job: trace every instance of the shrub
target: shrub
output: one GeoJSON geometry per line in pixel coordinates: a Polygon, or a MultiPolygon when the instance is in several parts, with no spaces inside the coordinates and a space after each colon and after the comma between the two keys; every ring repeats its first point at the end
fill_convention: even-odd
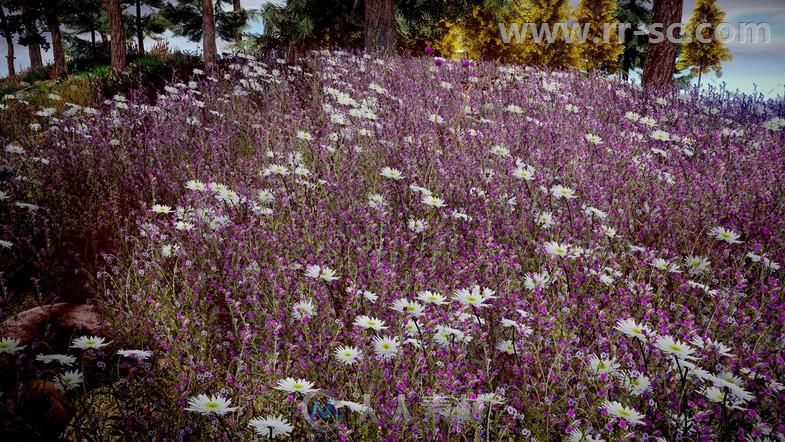
{"type": "Polygon", "coordinates": [[[630,86],[598,77],[478,63],[468,64],[394,57],[383,60],[324,52],[302,62],[227,60],[221,70],[167,85],[152,101],[147,92],[115,97],[95,112],[84,108],[40,122],[50,127],[23,141],[26,152],[3,155],[18,177],[11,191],[42,207],[34,223],[46,227],[49,247],[70,257],[69,266],[89,269],[104,311],[121,339],[150,346],[158,358],[150,373],[165,398],[143,410],[163,435],[181,434],[198,427],[201,439],[248,436],[253,416],[283,415],[293,424],[293,438],[308,437],[315,419],[297,413],[303,390],[312,383],[358,411],[366,398],[376,417],[349,410],[332,429],[341,440],[413,439],[557,439],[587,435],[613,439],[711,439],[785,434],[779,417],[785,414],[782,380],[783,302],[779,264],[785,256],[782,180],[783,106],[753,97],[648,96],[630,86]],[[215,395],[214,407],[227,407],[227,415],[202,417],[187,410],[211,399],[200,394],[215,395]],[[103,249],[104,266],[87,262],[103,249]]]}

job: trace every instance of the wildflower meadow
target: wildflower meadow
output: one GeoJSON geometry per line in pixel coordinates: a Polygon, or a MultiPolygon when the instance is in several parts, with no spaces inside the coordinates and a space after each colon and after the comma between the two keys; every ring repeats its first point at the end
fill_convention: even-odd
{"type": "Polygon", "coordinates": [[[33,386],[48,385],[70,414],[63,434],[78,440],[438,440],[571,441],[785,440],[785,302],[781,264],[785,255],[785,103],[756,96],[664,92],[656,95],[617,79],[570,71],[557,72],[483,62],[322,51],[295,59],[231,57],[156,90],[133,90],[88,108],[53,94],[37,104],[9,95],[0,111],[0,252],[4,319],[22,290],[43,302],[86,302],[102,317],[102,330],[44,343],[0,335],[3,430],[22,440],[34,430],[22,409],[45,410],[33,386]]]}

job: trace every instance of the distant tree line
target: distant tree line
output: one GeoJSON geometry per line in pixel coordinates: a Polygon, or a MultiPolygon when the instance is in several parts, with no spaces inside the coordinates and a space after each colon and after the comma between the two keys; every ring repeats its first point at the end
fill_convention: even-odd
{"type": "Polygon", "coordinates": [[[262,13],[265,26],[261,42],[264,46],[295,53],[312,47],[364,47],[367,52],[379,52],[419,50],[426,45],[432,45],[443,56],[478,58],[560,69],[570,67],[590,71],[597,70],[619,74],[625,78],[634,70],[641,70],[644,85],[653,89],[671,85],[677,69],[677,55],[681,53],[678,68],[699,75],[714,69],[719,75],[722,62],[731,59],[726,47],[712,35],[723,15],[716,5],[716,0],[698,0],[687,32],[693,32],[700,23],[710,23],[702,32],[712,42],[699,44],[694,41],[683,46],[667,40],[650,42],[650,37],[635,32],[654,23],[662,23],[663,30],[682,19],[683,0],[582,0],[575,10],[571,10],[569,0],[338,0],[327,2],[320,0],[288,0],[284,4],[272,3],[265,5],[262,13]],[[517,44],[505,44],[500,37],[499,23],[526,23],[555,25],[569,20],[591,24],[586,40],[582,43],[567,44],[565,36],[560,34],[553,43],[537,42],[530,39],[517,44]],[[624,24],[622,38],[613,31],[606,42],[602,35],[605,23],[624,24]]]}
{"type": "Polygon", "coordinates": [[[109,55],[113,69],[119,72],[125,68],[128,52],[140,55],[145,53],[145,37],[158,38],[167,30],[195,41],[202,40],[203,56],[208,64],[214,62],[217,56],[216,36],[228,41],[240,41],[250,13],[243,9],[239,0],[0,0],[0,32],[7,45],[6,59],[10,78],[16,76],[14,43],[26,47],[30,61],[30,68],[34,70],[43,69],[41,50],[51,48],[53,59],[52,76],[59,79],[66,74],[66,57],[68,51],[74,58],[93,58],[109,55]]]}
{"type": "MultiPolygon", "coordinates": [[[[584,0],[572,11],[568,0],[289,0],[267,3],[259,12],[264,24],[264,33],[253,41],[260,47],[286,54],[298,54],[313,48],[363,48],[370,53],[412,52],[429,45],[445,56],[479,58],[559,69],[571,68],[620,74],[626,78],[633,70],[641,70],[644,85],[657,88],[671,85],[677,68],[699,76],[711,70],[721,74],[721,64],[731,58],[727,48],[713,37],[714,30],[724,17],[715,0],[698,0],[687,32],[693,32],[703,22],[702,33],[712,41],[708,43],[689,42],[682,46],[669,41],[651,41],[647,35],[636,35],[636,30],[657,22],[666,27],[681,20],[683,0],[584,0]],[[559,34],[553,42],[538,42],[530,38],[518,44],[503,44],[498,23],[526,23],[555,25],[568,20],[591,25],[586,41],[575,43],[568,41],[573,35],[559,34]],[[603,41],[604,24],[625,24],[623,41],[612,32],[609,39],[603,41]]],[[[78,57],[93,57],[109,53],[114,71],[124,70],[128,53],[143,54],[145,37],[157,37],[167,30],[201,43],[204,62],[208,66],[217,60],[216,38],[240,43],[251,12],[243,9],[239,0],[0,0],[0,33],[7,43],[8,76],[14,77],[14,42],[27,48],[32,69],[42,69],[41,49],[51,47],[54,59],[53,77],[65,76],[66,48],[78,57]]]]}

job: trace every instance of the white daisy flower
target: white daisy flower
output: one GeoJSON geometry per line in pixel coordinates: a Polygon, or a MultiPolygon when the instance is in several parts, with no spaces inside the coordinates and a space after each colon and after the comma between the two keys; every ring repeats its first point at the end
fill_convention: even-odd
{"type": "Polygon", "coordinates": [[[646,343],[648,336],[653,336],[652,330],[646,325],[642,324],[638,324],[632,319],[626,319],[622,320],[618,320],[616,324],[615,329],[621,332],[625,335],[639,340],[646,343]]]}
{"type": "Polygon", "coordinates": [[[751,252],[749,252],[745,255],[749,258],[754,262],[758,263],[762,263],[764,267],[768,268],[773,271],[779,270],[781,268],[780,264],[771,260],[767,257],[751,252]]]}
{"type": "Polygon", "coordinates": [[[535,219],[535,222],[542,228],[547,230],[554,225],[554,220],[553,216],[551,212],[540,212],[535,219]]]}
{"type": "Polygon", "coordinates": [[[455,290],[453,294],[453,299],[465,305],[469,305],[476,308],[481,308],[490,306],[484,302],[495,299],[495,292],[488,288],[482,288],[478,285],[475,285],[470,288],[463,288],[455,290]]]}
{"type": "Polygon", "coordinates": [[[421,291],[417,293],[417,298],[421,301],[428,304],[441,305],[445,305],[449,303],[446,298],[441,294],[429,291],[421,291]]]}
{"type": "Polygon", "coordinates": [[[523,113],[523,109],[519,106],[514,104],[510,104],[504,109],[508,112],[516,114],[521,114],[523,113]]]}
{"type": "Polygon", "coordinates": [[[72,390],[76,388],[84,382],[84,376],[82,372],[78,370],[71,370],[53,377],[53,381],[57,389],[63,391],[67,391],[72,390]]]}
{"type": "Polygon", "coordinates": [[[552,256],[563,257],[570,257],[571,246],[567,244],[561,244],[554,241],[550,241],[545,243],[544,247],[546,253],[552,256]]]}
{"type": "Polygon", "coordinates": [[[624,385],[630,392],[634,396],[639,396],[645,392],[649,389],[651,384],[649,378],[644,375],[640,374],[635,377],[628,375],[624,379],[624,385]]]}
{"type": "Polygon", "coordinates": [[[589,359],[589,363],[592,369],[595,374],[611,374],[615,373],[619,369],[619,365],[614,358],[607,358],[603,359],[593,354],[589,359]]]}
{"type": "Polygon", "coordinates": [[[404,178],[404,176],[400,170],[393,168],[387,167],[385,167],[381,169],[380,175],[386,178],[396,180],[400,180],[404,178]]]}
{"type": "Polygon", "coordinates": [[[15,143],[11,143],[5,146],[5,152],[15,154],[23,154],[26,150],[21,146],[15,143]]]}
{"type": "Polygon", "coordinates": [[[646,126],[650,127],[654,127],[658,124],[657,123],[656,119],[653,118],[648,116],[643,116],[645,117],[641,117],[638,121],[646,126]]]}
{"type": "Polygon", "coordinates": [[[668,132],[661,130],[656,130],[651,133],[651,138],[657,141],[668,141],[672,138],[668,132]]]}
{"type": "Polygon", "coordinates": [[[556,198],[572,199],[577,198],[573,189],[560,185],[554,185],[550,190],[551,195],[556,198]]]}
{"type": "Polygon", "coordinates": [[[521,163],[520,162],[514,170],[512,174],[515,178],[527,181],[532,181],[534,178],[535,171],[534,167],[521,163]]]}
{"type": "Polygon", "coordinates": [[[499,342],[498,342],[496,346],[497,350],[507,354],[514,354],[515,350],[513,342],[510,340],[503,340],[499,342]]]}
{"type": "Polygon", "coordinates": [[[550,280],[550,275],[546,272],[531,272],[527,273],[524,279],[524,286],[528,289],[533,291],[536,289],[544,290],[548,287],[550,280]]]}
{"type": "Polygon", "coordinates": [[[573,428],[569,435],[569,442],[606,442],[606,440],[601,438],[596,435],[592,435],[588,433],[585,433],[581,430],[577,428],[573,428]]]}
{"type": "Polygon", "coordinates": [[[740,235],[733,230],[724,228],[724,227],[717,226],[710,229],[709,235],[713,237],[718,240],[723,241],[730,244],[738,244],[744,242],[740,240],[739,241],[740,235]]]}
{"type": "Polygon", "coordinates": [[[207,190],[207,186],[203,182],[196,180],[190,180],[186,182],[185,187],[190,190],[197,191],[203,191],[207,190]]]}
{"type": "Polygon", "coordinates": [[[707,350],[711,350],[715,352],[720,356],[729,357],[733,357],[732,351],[730,347],[721,342],[712,340],[711,338],[703,338],[700,336],[695,336],[690,342],[697,347],[703,349],[707,350]]]}
{"type": "Polygon", "coordinates": [[[313,383],[305,380],[306,379],[296,379],[291,377],[287,377],[287,378],[277,381],[277,385],[274,389],[286,392],[293,393],[307,394],[308,393],[318,391],[318,389],[315,389],[313,383]]]}
{"type": "Polygon", "coordinates": [[[446,347],[452,344],[453,340],[458,343],[471,341],[471,336],[466,335],[463,331],[447,326],[441,325],[437,325],[435,331],[433,338],[434,342],[441,346],[446,347]]]}
{"type": "Polygon", "coordinates": [[[490,150],[491,153],[500,157],[505,158],[509,157],[510,155],[510,151],[507,147],[499,145],[494,145],[490,150]]]}
{"type": "Polygon", "coordinates": [[[585,140],[590,143],[596,145],[602,144],[603,142],[602,138],[596,134],[588,133],[585,136],[585,140]]]}
{"type": "Polygon", "coordinates": [[[362,290],[362,296],[367,300],[372,303],[375,303],[378,299],[378,295],[375,293],[371,291],[364,290],[363,292],[362,290]]]}
{"type": "Polygon", "coordinates": [[[383,336],[383,337],[375,336],[373,340],[374,351],[379,359],[384,360],[392,359],[398,354],[400,345],[398,337],[383,336]]]}
{"type": "Polygon", "coordinates": [[[263,204],[269,204],[274,202],[275,198],[273,191],[269,189],[262,189],[257,192],[257,199],[263,204]]]}
{"type": "Polygon", "coordinates": [[[446,206],[445,201],[441,198],[436,197],[432,195],[427,195],[423,197],[422,202],[424,204],[427,206],[437,208],[442,208],[446,206]]]}
{"type": "Polygon", "coordinates": [[[376,331],[380,331],[388,328],[383,320],[374,317],[370,317],[365,315],[360,315],[355,318],[353,325],[364,329],[372,329],[376,331]]]}
{"type": "Polygon", "coordinates": [[[284,437],[288,437],[294,428],[288,421],[287,419],[280,415],[269,415],[265,417],[255,417],[249,421],[249,426],[252,427],[257,435],[271,439],[275,439],[279,436],[284,437]]]}
{"type": "Polygon", "coordinates": [[[164,205],[156,204],[152,207],[151,211],[154,213],[159,214],[167,214],[171,213],[172,209],[170,206],[164,205]]]}
{"type": "Polygon", "coordinates": [[[601,210],[594,207],[588,206],[582,206],[585,215],[596,217],[602,220],[606,219],[608,215],[607,213],[601,210]]]}
{"type": "Polygon", "coordinates": [[[190,397],[188,400],[188,407],[184,410],[206,415],[212,414],[223,415],[238,409],[238,407],[230,407],[231,399],[228,399],[221,396],[212,395],[208,397],[206,394],[198,394],[200,395],[190,397]]]}
{"type": "Polygon", "coordinates": [[[709,377],[714,386],[723,389],[729,389],[730,391],[737,400],[741,402],[748,402],[754,399],[754,395],[743,388],[743,383],[742,379],[730,373],[724,372],[718,375],[709,377]]]}
{"type": "Polygon", "coordinates": [[[717,403],[723,403],[726,399],[726,392],[716,387],[705,387],[700,393],[711,401],[717,403]]]}
{"type": "Polygon", "coordinates": [[[332,282],[341,278],[335,274],[337,273],[332,269],[326,266],[312,265],[308,265],[306,268],[305,276],[312,279],[319,279],[323,280],[327,282],[332,282]]]}
{"type": "Polygon", "coordinates": [[[606,400],[603,404],[603,407],[609,415],[622,419],[633,425],[637,425],[642,424],[645,416],[634,409],[630,407],[625,407],[621,404],[619,402],[606,400]]]}
{"type": "Polygon", "coordinates": [[[293,307],[292,312],[293,317],[299,320],[303,319],[307,317],[313,317],[315,312],[315,307],[311,299],[308,300],[300,301],[296,303],[293,307]]]}
{"type": "Polygon", "coordinates": [[[377,193],[373,193],[368,195],[368,205],[372,208],[376,210],[383,210],[386,204],[386,201],[383,195],[377,193]]]}
{"type": "Polygon", "coordinates": [[[106,342],[105,338],[94,336],[83,336],[73,340],[70,348],[75,348],[83,350],[92,349],[100,349],[109,345],[110,342],[106,342]]]}
{"type": "Polygon", "coordinates": [[[692,355],[695,350],[687,344],[674,339],[671,336],[665,335],[657,338],[655,342],[655,346],[662,351],[666,353],[674,356],[680,360],[687,360],[696,359],[692,355]]]}
{"type": "Polygon", "coordinates": [[[61,365],[66,366],[72,366],[76,361],[76,357],[70,355],[58,354],[54,354],[48,355],[38,354],[36,357],[36,361],[42,362],[48,364],[52,362],[56,362],[61,365]]]}
{"type": "Polygon", "coordinates": [[[711,263],[706,257],[700,256],[690,256],[685,259],[685,264],[688,268],[689,275],[694,276],[702,274],[707,272],[710,268],[711,263]]]}
{"type": "Polygon", "coordinates": [[[144,350],[117,350],[117,354],[121,356],[135,359],[140,360],[147,360],[153,353],[152,351],[144,350]]]}
{"type": "Polygon", "coordinates": [[[26,345],[20,347],[20,341],[16,339],[5,337],[7,338],[0,339],[0,354],[6,353],[7,354],[13,354],[26,348],[26,345]]]}
{"type": "Polygon", "coordinates": [[[290,172],[286,166],[274,164],[269,166],[262,171],[262,176],[266,177],[267,176],[274,175],[287,176],[290,172]]]}
{"type": "Polygon", "coordinates": [[[334,350],[335,357],[342,363],[346,365],[352,365],[356,363],[360,360],[362,356],[362,352],[358,348],[351,346],[341,346],[334,350]]]}
{"type": "Polygon", "coordinates": [[[424,312],[424,307],[419,303],[403,298],[401,298],[394,301],[393,304],[392,309],[399,312],[404,313],[415,318],[423,316],[424,312]]]}
{"type": "Polygon", "coordinates": [[[407,225],[408,229],[416,233],[421,233],[427,229],[428,225],[427,221],[423,219],[414,219],[412,218],[408,220],[407,225]]]}
{"type": "Polygon", "coordinates": [[[299,130],[298,129],[296,136],[299,140],[306,141],[311,141],[313,140],[313,136],[309,133],[305,131],[299,130]]]}
{"type": "Polygon", "coordinates": [[[335,408],[348,408],[350,411],[358,413],[366,413],[374,411],[370,406],[362,404],[356,402],[339,400],[334,402],[335,408]]]}

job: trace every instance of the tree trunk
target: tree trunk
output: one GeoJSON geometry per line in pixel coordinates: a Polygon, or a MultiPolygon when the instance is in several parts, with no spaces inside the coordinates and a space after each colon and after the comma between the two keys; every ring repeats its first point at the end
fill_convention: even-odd
{"type": "Polygon", "coordinates": [[[144,47],[144,31],[142,27],[141,4],[141,0],[136,0],[136,31],[138,43],[138,52],[141,56],[145,52],[144,47]]]}
{"type": "Polygon", "coordinates": [[[213,0],[202,0],[202,22],[203,56],[205,65],[208,66],[213,65],[217,59],[217,53],[215,23],[213,0]]]}
{"type": "Polygon", "coordinates": [[[14,45],[12,36],[6,33],[5,37],[7,44],[7,52],[6,59],[7,57],[8,78],[13,80],[16,76],[14,60],[15,60],[14,45]]]}
{"type": "MultiPolygon", "coordinates": [[[[233,0],[233,10],[236,14],[243,10],[242,9],[241,0],[233,0]]],[[[235,42],[239,42],[242,41],[242,29],[238,26],[235,32],[234,38],[235,42]]]]}
{"type": "Polygon", "coordinates": [[[14,61],[15,57],[14,49],[13,34],[10,29],[5,12],[2,6],[0,6],[0,26],[2,26],[2,32],[7,44],[7,52],[6,59],[7,57],[8,78],[13,80],[16,76],[14,61]]]}
{"type": "Polygon", "coordinates": [[[364,37],[365,49],[367,53],[379,52],[388,53],[393,51],[395,46],[395,29],[393,0],[365,0],[364,5],[364,37]]]}
{"type": "Polygon", "coordinates": [[[96,49],[96,31],[94,27],[92,27],[90,32],[91,36],[91,50],[93,58],[96,58],[97,54],[96,49]]]}
{"type": "Polygon", "coordinates": [[[43,63],[40,45],[38,42],[32,42],[28,44],[28,52],[30,60],[31,70],[39,70],[43,69],[43,63]]]}
{"type": "Polygon", "coordinates": [[[124,29],[122,19],[122,13],[120,5],[120,0],[104,0],[104,4],[107,12],[111,36],[111,45],[110,43],[112,71],[116,72],[120,72],[125,68],[126,58],[126,51],[124,29]]]}
{"type": "Polygon", "coordinates": [[[39,40],[40,36],[37,25],[33,19],[32,19],[28,10],[24,5],[21,9],[22,13],[24,26],[26,35],[29,39],[27,46],[31,69],[35,71],[43,69],[43,62],[39,40]]]}
{"type": "MultiPolygon", "coordinates": [[[[662,24],[663,39],[659,42],[651,42],[646,56],[642,81],[644,87],[652,89],[659,89],[671,86],[677,53],[677,43],[669,41],[667,30],[669,26],[680,22],[683,8],[683,0],[655,0],[654,5],[652,23],[657,24],[662,24]]],[[[680,38],[680,32],[674,32],[673,37],[680,38]]]]}
{"type": "Polygon", "coordinates": [[[60,23],[58,17],[54,14],[47,15],[47,26],[51,36],[51,42],[54,61],[54,66],[53,77],[57,79],[63,78],[66,72],[65,51],[64,49],[62,35],[60,29],[60,23]]]}

